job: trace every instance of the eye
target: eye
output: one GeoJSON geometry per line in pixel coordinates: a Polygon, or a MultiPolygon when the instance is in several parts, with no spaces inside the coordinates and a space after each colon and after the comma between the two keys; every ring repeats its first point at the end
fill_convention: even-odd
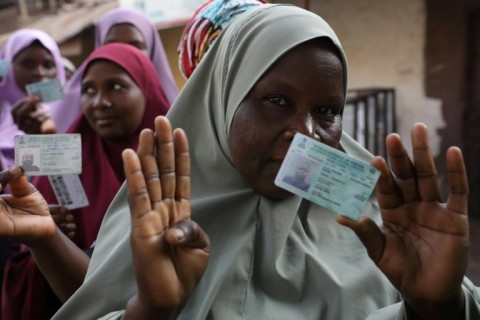
{"type": "Polygon", "coordinates": [[[54,65],[53,61],[47,61],[49,62],[45,62],[43,66],[46,69],[51,69],[55,68],[55,63],[54,65]]]}
{"type": "Polygon", "coordinates": [[[284,98],[280,96],[272,96],[267,98],[268,101],[276,105],[283,106],[288,106],[289,104],[289,102],[284,98]]]}
{"type": "Polygon", "coordinates": [[[124,86],[118,83],[112,83],[112,86],[111,87],[113,91],[119,91],[123,89],[124,87],[124,86]]]}
{"type": "Polygon", "coordinates": [[[338,112],[339,108],[335,107],[315,107],[313,111],[315,115],[326,116],[334,116],[338,114],[338,112]]]}
{"type": "Polygon", "coordinates": [[[21,65],[25,68],[31,69],[35,68],[35,65],[33,61],[29,60],[25,60],[21,62],[21,65]]]}
{"type": "Polygon", "coordinates": [[[95,91],[93,87],[89,86],[83,86],[82,89],[81,94],[84,95],[91,95],[95,94],[95,91]]]}

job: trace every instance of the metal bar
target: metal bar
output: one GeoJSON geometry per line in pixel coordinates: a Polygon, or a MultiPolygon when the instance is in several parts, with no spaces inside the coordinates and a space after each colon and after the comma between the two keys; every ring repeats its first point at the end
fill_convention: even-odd
{"type": "Polygon", "coordinates": [[[374,101],[373,109],[374,111],[374,147],[373,145],[374,150],[374,154],[377,155],[379,154],[379,127],[381,124],[380,118],[379,101],[379,93],[377,93],[372,97],[372,101],[374,101]]]}
{"type": "Polygon", "coordinates": [[[370,145],[369,132],[368,134],[369,128],[369,116],[368,99],[366,98],[364,98],[364,136],[365,146],[369,151],[370,149],[370,145]]]}
{"type": "Polygon", "coordinates": [[[385,159],[387,154],[386,151],[386,139],[387,135],[391,132],[390,118],[390,113],[389,100],[388,102],[389,97],[388,92],[389,94],[389,90],[385,90],[382,95],[383,95],[382,105],[383,111],[382,117],[384,126],[383,127],[382,140],[380,145],[382,146],[382,154],[385,159]]]}
{"type": "Polygon", "coordinates": [[[358,128],[358,122],[357,124],[358,118],[358,102],[354,102],[354,117],[353,132],[353,136],[354,140],[358,140],[358,132],[357,134],[358,128]]]}
{"type": "Polygon", "coordinates": [[[392,103],[391,107],[392,121],[392,132],[396,132],[397,131],[396,124],[397,123],[396,116],[396,108],[395,97],[396,95],[394,90],[391,90],[391,99],[392,103]]]}
{"type": "Polygon", "coordinates": [[[26,0],[20,0],[18,1],[19,5],[20,17],[22,20],[27,20],[29,18],[28,11],[27,7],[26,0]]]}
{"type": "Polygon", "coordinates": [[[303,0],[303,8],[307,10],[310,10],[309,0],[303,0]]]}

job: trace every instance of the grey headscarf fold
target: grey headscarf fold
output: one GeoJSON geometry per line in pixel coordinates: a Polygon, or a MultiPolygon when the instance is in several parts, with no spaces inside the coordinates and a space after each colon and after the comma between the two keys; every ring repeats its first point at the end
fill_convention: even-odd
{"type": "MultiPolygon", "coordinates": [[[[228,134],[236,109],[260,77],[280,58],[293,48],[304,42],[321,37],[329,37],[339,50],[344,67],[345,89],[347,81],[347,64],[339,41],[327,23],[315,14],[293,6],[279,5],[265,5],[240,15],[222,33],[186,84],[168,115],[173,127],[182,127],[189,137],[192,163],[192,219],[198,222],[209,235],[212,245],[209,265],[200,283],[180,315],[180,319],[365,319],[367,315],[382,307],[399,301],[399,294],[370,260],[363,246],[352,231],[335,223],[334,213],[295,196],[282,200],[271,200],[256,193],[246,184],[233,165],[228,146],[228,134]]],[[[106,315],[104,319],[115,319],[120,316],[128,300],[136,291],[129,241],[129,211],[125,185],[111,205],[102,226],[85,283],[57,315],[56,319],[91,319],[106,315]]],[[[342,150],[368,162],[372,156],[344,133],[341,143],[342,150]]],[[[372,198],[364,213],[379,222],[378,207],[372,198]]]]}

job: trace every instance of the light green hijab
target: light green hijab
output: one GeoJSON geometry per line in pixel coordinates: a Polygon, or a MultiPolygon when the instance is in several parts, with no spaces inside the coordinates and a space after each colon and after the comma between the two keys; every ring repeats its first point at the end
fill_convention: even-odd
{"type": "MultiPolygon", "coordinates": [[[[398,293],[370,260],[363,246],[352,231],[335,223],[334,213],[295,196],[282,200],[272,200],[255,193],[244,181],[234,167],[228,146],[228,134],[236,109],[260,77],[280,58],[293,48],[312,39],[326,36],[336,45],[341,54],[344,68],[345,89],[347,80],[347,64],[338,39],[327,23],[315,14],[293,6],[281,5],[265,5],[240,15],[223,32],[201,62],[175,102],[168,116],[173,126],[183,128],[189,137],[192,163],[192,219],[198,222],[211,239],[211,255],[207,269],[196,290],[180,314],[179,319],[333,319],[364,319],[375,310],[400,300],[398,293]]],[[[129,240],[130,219],[126,188],[123,186],[109,208],[100,232],[85,283],[64,306],[54,319],[117,319],[136,290],[129,240]]],[[[344,133],[340,144],[342,150],[368,162],[372,156],[344,133]]],[[[378,207],[373,198],[367,205],[364,213],[379,222],[378,207]]]]}

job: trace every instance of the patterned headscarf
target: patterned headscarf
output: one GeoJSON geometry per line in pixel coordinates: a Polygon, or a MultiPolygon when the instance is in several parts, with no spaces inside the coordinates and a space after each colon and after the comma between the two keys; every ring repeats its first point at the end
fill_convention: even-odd
{"type": "Polygon", "coordinates": [[[260,5],[267,3],[267,0],[209,0],[197,10],[185,28],[177,51],[179,55],[179,66],[182,73],[186,79],[188,79],[210,46],[226,26],[231,22],[233,18],[242,13],[260,5]]]}

